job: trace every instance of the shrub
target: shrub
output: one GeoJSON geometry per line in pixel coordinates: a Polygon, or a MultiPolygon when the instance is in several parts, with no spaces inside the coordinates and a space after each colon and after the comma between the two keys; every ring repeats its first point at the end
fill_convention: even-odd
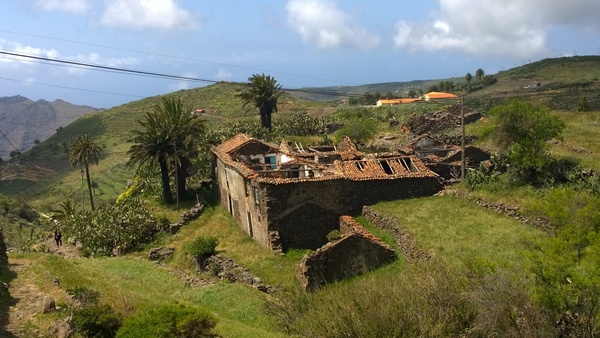
{"type": "Polygon", "coordinates": [[[189,244],[188,251],[195,257],[199,259],[209,256],[213,255],[216,251],[216,247],[218,244],[218,239],[214,237],[201,237],[197,238],[189,244]]]}
{"type": "Polygon", "coordinates": [[[74,288],[70,288],[65,291],[72,296],[74,300],[78,301],[82,306],[92,306],[97,304],[99,293],[98,291],[85,287],[76,287],[74,288]]]}
{"type": "Polygon", "coordinates": [[[156,220],[140,200],[136,198],[127,198],[115,204],[106,204],[101,206],[96,210],[79,213],[65,220],[64,225],[65,232],[81,241],[82,245],[94,254],[111,255],[114,249],[118,249],[121,253],[130,252],[152,241],[160,230],[156,220]]]}
{"type": "Polygon", "coordinates": [[[354,142],[359,143],[363,143],[367,141],[373,137],[376,133],[377,129],[377,121],[371,118],[351,118],[346,124],[343,129],[339,130],[337,133],[338,138],[341,140],[343,136],[347,136],[354,142]]]}
{"type": "Polygon", "coordinates": [[[75,331],[85,337],[104,338],[111,338],[115,336],[121,325],[121,321],[117,314],[115,314],[111,307],[107,305],[103,305],[101,306],[97,306],[85,307],[73,313],[73,324],[75,328],[75,331]]]}
{"type": "Polygon", "coordinates": [[[216,325],[216,318],[206,310],[191,307],[182,305],[167,305],[134,315],[125,319],[122,326],[117,333],[117,337],[122,338],[154,337],[175,338],[218,337],[212,331],[216,325]]]}
{"type": "Polygon", "coordinates": [[[314,118],[309,116],[305,111],[301,113],[295,113],[291,116],[289,120],[284,123],[281,127],[282,133],[288,135],[307,136],[314,135],[318,135],[323,133],[325,129],[325,122],[323,118],[314,117],[314,118]]]}
{"type": "Polygon", "coordinates": [[[329,242],[336,240],[341,238],[341,234],[339,230],[334,230],[329,233],[328,233],[326,237],[329,242]]]}

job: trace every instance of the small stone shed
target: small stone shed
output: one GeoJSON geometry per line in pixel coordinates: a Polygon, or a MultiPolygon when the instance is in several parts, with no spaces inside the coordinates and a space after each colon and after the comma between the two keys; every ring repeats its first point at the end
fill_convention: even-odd
{"type": "Polygon", "coordinates": [[[339,228],[339,216],[360,214],[362,207],[382,201],[433,195],[442,189],[438,175],[431,171],[416,157],[400,155],[381,157],[359,153],[349,140],[344,141],[332,150],[323,151],[300,149],[293,150],[286,142],[276,145],[252,138],[244,134],[239,134],[213,148],[213,189],[220,203],[227,208],[238,224],[254,239],[266,247],[277,251],[292,248],[306,248],[315,249],[325,244],[328,233],[339,228]]]}
{"type": "Polygon", "coordinates": [[[326,244],[312,253],[305,256],[298,265],[296,275],[304,290],[313,290],[325,284],[340,281],[347,278],[362,274],[394,261],[397,257],[392,248],[370,233],[350,216],[341,216],[340,221],[340,238],[326,244]]]}

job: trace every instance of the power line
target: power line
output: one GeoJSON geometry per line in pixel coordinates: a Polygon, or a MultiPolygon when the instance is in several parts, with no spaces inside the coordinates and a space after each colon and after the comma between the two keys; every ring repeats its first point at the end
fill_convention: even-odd
{"type": "MultiPolygon", "coordinates": [[[[219,81],[207,79],[192,77],[173,75],[161,73],[137,70],[107,66],[89,63],[59,59],[55,59],[46,57],[6,51],[0,51],[1,55],[23,58],[32,60],[45,61],[52,65],[57,64],[61,64],[79,68],[84,67],[98,70],[129,74],[140,76],[144,76],[167,79],[210,83],[214,84],[224,81],[219,81]]],[[[330,91],[320,90],[298,89],[292,89],[282,88],[282,90],[296,92],[329,96],[344,97],[360,97],[363,95],[357,94],[344,94],[330,91]]],[[[246,83],[242,83],[242,85],[249,85],[246,83]]],[[[68,88],[72,90],[76,88],[68,88]]],[[[117,93],[110,93],[118,95],[117,93]]]]}
{"type": "Polygon", "coordinates": [[[46,36],[31,34],[0,29],[1,32],[33,37],[78,44],[90,46],[137,53],[168,58],[185,61],[190,61],[234,68],[244,69],[269,73],[278,74],[296,77],[326,81],[336,83],[341,83],[349,85],[357,85],[359,84],[342,81],[324,78],[310,76],[270,70],[263,70],[256,68],[222,63],[197,59],[184,57],[180,57],[166,54],[156,53],[131,49],[86,42],[58,38],[46,36]]]}

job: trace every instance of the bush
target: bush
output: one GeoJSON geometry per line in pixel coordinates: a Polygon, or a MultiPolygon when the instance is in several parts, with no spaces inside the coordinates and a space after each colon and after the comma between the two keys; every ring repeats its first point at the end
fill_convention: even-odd
{"type": "Polygon", "coordinates": [[[155,219],[141,201],[137,198],[127,198],[115,204],[104,204],[94,211],[88,211],[76,214],[64,221],[64,228],[65,232],[81,241],[82,245],[94,254],[112,255],[114,249],[118,249],[120,253],[130,252],[152,241],[160,230],[160,228],[155,219]]]}
{"type": "Polygon", "coordinates": [[[218,337],[212,331],[216,325],[216,318],[207,311],[183,305],[166,305],[152,310],[134,315],[125,319],[122,326],[117,333],[117,337],[122,338],[154,337],[171,338],[181,338],[218,337]]]}
{"type": "Polygon", "coordinates": [[[73,313],[73,324],[75,328],[75,331],[85,337],[102,338],[114,338],[121,325],[121,321],[117,314],[115,314],[111,307],[107,305],[97,306],[85,307],[73,313]]]}
{"type": "Polygon", "coordinates": [[[326,237],[329,242],[336,240],[341,238],[341,234],[339,230],[334,230],[329,233],[328,233],[326,237]]]}
{"type": "Polygon", "coordinates": [[[200,237],[192,241],[189,245],[188,251],[195,257],[199,259],[207,257],[213,255],[216,251],[216,247],[218,244],[218,239],[214,237],[200,237]]]}
{"type": "Polygon", "coordinates": [[[341,140],[344,136],[348,136],[353,142],[358,143],[363,143],[369,140],[376,134],[377,130],[377,121],[371,118],[351,118],[346,124],[343,129],[339,130],[337,133],[338,138],[341,140]]]}

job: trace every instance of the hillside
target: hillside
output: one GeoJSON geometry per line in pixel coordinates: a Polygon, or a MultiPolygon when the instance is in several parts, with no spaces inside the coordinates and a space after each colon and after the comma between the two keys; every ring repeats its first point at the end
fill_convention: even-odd
{"type": "MultiPolygon", "coordinates": [[[[131,133],[144,113],[160,102],[161,95],[132,102],[107,110],[90,113],[78,119],[36,146],[21,159],[4,165],[1,172],[0,193],[18,195],[28,199],[54,200],[65,194],[72,196],[81,190],[81,177],[78,168],[69,168],[65,151],[73,138],[82,133],[88,133],[104,145],[105,149],[99,165],[92,167],[93,179],[98,185],[97,193],[100,199],[113,197],[122,192],[133,172],[123,166],[127,159],[128,142],[131,133]]],[[[508,98],[515,97],[546,105],[553,109],[574,111],[577,102],[582,95],[586,95],[593,109],[600,109],[600,57],[591,56],[543,60],[495,74],[498,80],[496,84],[466,94],[466,105],[485,111],[495,103],[508,98]],[[524,88],[534,81],[540,82],[539,88],[524,88]]],[[[171,93],[181,97],[190,109],[204,109],[207,113],[202,117],[212,130],[237,121],[257,121],[255,110],[250,107],[242,108],[242,101],[235,95],[243,89],[245,84],[222,82],[214,85],[171,93]]],[[[279,102],[279,113],[274,116],[275,121],[294,112],[305,111],[317,116],[325,116],[336,110],[345,110],[347,106],[339,106],[331,101],[332,96],[328,96],[329,102],[301,98],[304,94],[295,92],[285,96],[279,102]]],[[[382,93],[407,86],[425,86],[438,82],[434,80],[373,84],[352,86],[315,88],[322,91],[335,92],[344,95],[378,91],[382,93]]],[[[420,111],[428,107],[420,106],[415,108],[420,111]]],[[[458,85],[462,79],[453,79],[458,85]]],[[[60,102],[54,102],[53,106],[60,106],[60,102]]],[[[18,103],[23,100],[12,99],[18,103]]],[[[410,114],[415,112],[407,108],[410,114]]]]}
{"type": "MultiPolygon", "coordinates": [[[[221,337],[497,337],[520,336],[535,337],[568,336],[595,336],[600,332],[598,302],[600,235],[598,230],[600,203],[599,190],[600,150],[600,117],[594,89],[598,82],[594,79],[600,58],[544,60],[497,74],[498,83],[466,94],[467,103],[479,108],[485,117],[466,126],[466,133],[479,136],[478,145],[489,145],[490,120],[485,116],[489,107],[502,100],[515,97],[552,107],[552,114],[567,126],[560,140],[552,140],[550,152],[558,158],[550,166],[568,170],[571,162],[583,165],[568,172],[573,178],[560,182],[550,179],[543,185],[527,184],[497,168],[472,171],[473,179],[452,186],[435,196],[380,202],[372,206],[384,223],[397,223],[399,228],[379,227],[365,214],[352,216],[370,232],[396,250],[399,259],[382,268],[304,294],[296,277],[299,261],[310,250],[292,249],[280,255],[262,246],[234,221],[231,197],[229,206],[217,204],[208,188],[197,190],[204,197],[207,204],[197,219],[188,215],[195,201],[184,200],[180,208],[159,203],[153,193],[139,193],[152,215],[170,225],[184,217],[190,221],[176,232],[165,227],[157,238],[132,252],[114,257],[79,258],[92,253],[68,246],[76,255],[66,257],[47,240],[36,247],[37,252],[11,253],[0,275],[0,281],[9,284],[8,292],[0,293],[0,327],[17,337],[54,336],[58,325],[82,306],[74,290],[94,297],[98,305],[107,306],[123,319],[173,303],[206,309],[218,319],[214,332],[221,337]],[[194,260],[195,240],[217,238],[216,253],[249,270],[257,279],[274,288],[263,289],[240,282],[241,270],[232,271],[233,277],[222,276],[219,265],[201,269],[194,260]],[[596,111],[577,112],[570,105],[584,95],[590,95],[596,111]],[[158,247],[174,249],[168,257],[154,263],[148,253],[158,247]],[[48,296],[56,301],[57,310],[41,314],[38,304],[48,296]],[[408,246],[425,255],[413,262],[401,246],[408,246]],[[534,81],[536,88],[524,88],[534,81]],[[587,335],[580,328],[591,330],[587,335]]],[[[2,166],[0,192],[22,197],[44,212],[71,197],[80,211],[86,197],[80,168],[69,168],[64,150],[72,138],[86,131],[105,146],[99,165],[90,167],[97,199],[112,200],[125,189],[134,172],[123,165],[127,159],[128,141],[136,122],[161,99],[159,95],[81,117],[18,158],[2,166]]],[[[297,111],[344,121],[374,122],[377,139],[405,140],[404,130],[397,126],[415,116],[444,109],[449,102],[426,102],[388,107],[353,107],[284,96],[273,125],[297,111]]],[[[237,95],[243,84],[221,83],[210,86],[176,92],[191,109],[202,108],[208,113],[202,116],[211,129],[235,122],[258,121],[255,111],[243,109],[237,95]]],[[[29,213],[12,200],[2,224],[15,227],[16,223],[28,223],[14,216],[29,213]]],[[[127,229],[125,218],[102,217],[112,229],[127,229]]],[[[85,220],[80,225],[98,232],[102,229],[85,220]]],[[[22,230],[13,232],[13,236],[25,237],[29,223],[22,230]]],[[[299,201],[298,194],[275,196],[299,201]]]]}
{"type": "Polygon", "coordinates": [[[11,97],[0,97],[0,119],[2,126],[2,130],[6,137],[0,138],[0,157],[5,159],[9,157],[10,153],[15,150],[23,152],[32,148],[37,142],[45,140],[55,133],[58,129],[66,126],[80,117],[88,113],[99,110],[88,106],[75,105],[61,100],[57,100],[50,102],[43,100],[33,101],[27,98],[20,96],[13,96],[11,97]]]}

